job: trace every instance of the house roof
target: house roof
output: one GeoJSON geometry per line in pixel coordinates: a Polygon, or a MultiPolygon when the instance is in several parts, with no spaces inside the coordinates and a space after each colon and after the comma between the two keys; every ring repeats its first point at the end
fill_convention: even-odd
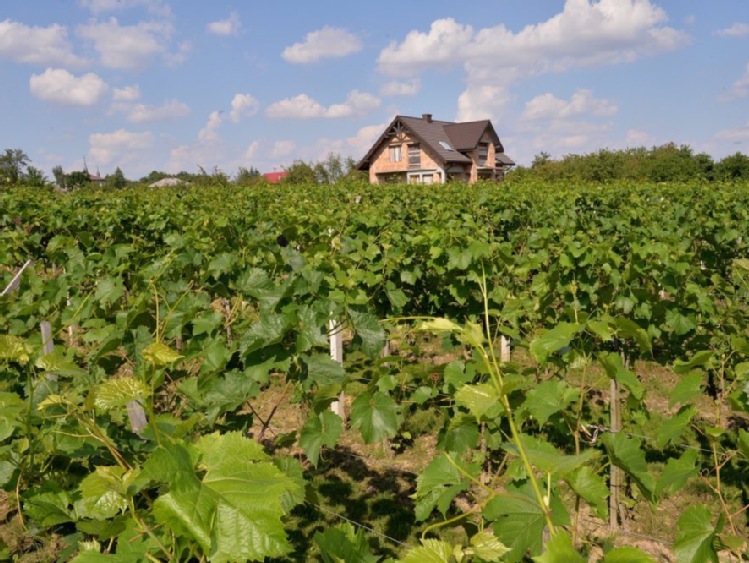
{"type": "Polygon", "coordinates": [[[495,159],[498,163],[503,165],[512,166],[516,164],[513,160],[503,153],[496,153],[495,159]]]}
{"type": "Polygon", "coordinates": [[[467,122],[453,122],[433,120],[430,114],[425,114],[421,117],[403,116],[397,115],[357,166],[361,170],[367,170],[375,153],[384,141],[396,134],[398,130],[405,129],[413,137],[421,143],[444,164],[453,163],[471,164],[471,159],[461,152],[475,149],[485,133],[489,133],[497,153],[502,153],[504,149],[490,121],[486,120],[467,122]]]}
{"type": "Polygon", "coordinates": [[[287,173],[285,170],[280,172],[271,172],[263,174],[262,177],[269,182],[274,184],[280,182],[286,177],[287,173]]]}

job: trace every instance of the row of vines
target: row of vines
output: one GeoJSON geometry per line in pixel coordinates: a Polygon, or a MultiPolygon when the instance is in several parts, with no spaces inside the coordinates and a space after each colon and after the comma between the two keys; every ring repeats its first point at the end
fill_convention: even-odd
{"type": "MultiPolygon", "coordinates": [[[[347,423],[328,409],[341,393],[353,391],[349,424],[367,445],[399,436],[408,409],[433,409],[445,413],[434,457],[418,477],[412,510],[424,533],[396,555],[404,562],[583,561],[591,552],[583,517],[623,523],[633,502],[662,503],[696,479],[706,485],[710,501],[685,508],[676,520],[673,551],[678,561],[746,560],[749,448],[749,187],[742,185],[641,185],[577,186],[528,182],[504,185],[390,186],[349,185],[264,188],[214,188],[58,194],[23,190],[0,193],[0,290],[7,289],[0,298],[0,481],[4,505],[32,535],[57,541],[56,558],[80,562],[273,560],[292,552],[285,521],[312,494],[310,480],[324,450],[334,448],[347,423]],[[309,418],[289,439],[305,453],[303,457],[276,455],[248,435],[252,415],[243,407],[281,376],[291,400],[305,406],[309,418]],[[432,333],[462,353],[433,380],[404,385],[395,360],[379,357],[388,338],[405,330],[432,333]],[[648,390],[637,375],[638,362],[659,363],[679,374],[663,413],[648,408],[648,390]],[[353,340],[346,346],[372,359],[367,381],[329,358],[330,319],[341,322],[353,340]],[[503,361],[499,356],[499,338],[510,341],[523,361],[503,361]],[[445,525],[464,525],[467,539],[457,542],[439,533],[445,525]],[[622,471],[621,496],[612,503],[609,474],[622,471]],[[622,408],[622,428],[610,427],[609,411],[614,402],[622,408]],[[600,377],[622,391],[612,400],[600,377]],[[51,326],[51,342],[43,342],[39,326],[51,326]]],[[[315,533],[315,548],[324,561],[381,561],[385,555],[371,551],[365,530],[343,525],[315,533]]],[[[608,546],[602,556],[608,562],[653,560],[637,548],[608,546]]],[[[0,556],[19,559],[21,548],[5,545],[0,556]]]]}

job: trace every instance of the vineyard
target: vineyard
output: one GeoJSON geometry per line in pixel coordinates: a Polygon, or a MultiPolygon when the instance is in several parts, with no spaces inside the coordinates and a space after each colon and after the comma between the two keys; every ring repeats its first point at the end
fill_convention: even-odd
{"type": "Polygon", "coordinates": [[[147,189],[60,194],[21,188],[0,193],[0,560],[100,562],[173,561],[553,562],[746,561],[749,552],[749,185],[720,183],[571,185],[531,180],[513,183],[372,186],[355,182],[328,185],[147,189]],[[342,347],[343,363],[330,356],[334,338],[342,347]],[[330,409],[337,401],[345,408],[344,419],[330,409]]]}

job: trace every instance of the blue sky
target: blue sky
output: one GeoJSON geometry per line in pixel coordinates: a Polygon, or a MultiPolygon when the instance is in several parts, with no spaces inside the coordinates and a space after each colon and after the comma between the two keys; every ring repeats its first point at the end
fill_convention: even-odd
{"type": "Polygon", "coordinates": [[[394,116],[432,113],[437,120],[492,119],[508,154],[523,165],[543,150],[554,157],[606,148],[657,145],[672,141],[719,158],[738,151],[749,154],[749,5],[746,0],[512,0],[361,2],[330,0],[323,2],[298,1],[100,0],[3,0],[0,24],[0,101],[3,109],[0,148],[23,148],[36,166],[48,172],[58,163],[67,171],[81,169],[84,156],[90,169],[109,175],[118,165],[131,180],[155,170],[194,172],[216,166],[232,175],[240,165],[266,172],[280,169],[297,159],[318,161],[331,152],[360,159],[394,116]]]}

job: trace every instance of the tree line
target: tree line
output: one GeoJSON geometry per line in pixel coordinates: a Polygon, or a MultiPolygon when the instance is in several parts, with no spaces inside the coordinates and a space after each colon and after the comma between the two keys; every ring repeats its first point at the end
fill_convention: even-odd
{"type": "Polygon", "coordinates": [[[554,161],[547,152],[541,152],[535,156],[530,166],[517,166],[505,178],[517,180],[531,177],[550,181],[559,180],[597,182],[604,182],[612,180],[626,180],[660,182],[697,180],[710,181],[749,180],[749,157],[739,152],[716,161],[706,153],[696,153],[687,145],[668,144],[649,148],[642,147],[617,150],[603,149],[584,155],[571,154],[554,161]]]}

